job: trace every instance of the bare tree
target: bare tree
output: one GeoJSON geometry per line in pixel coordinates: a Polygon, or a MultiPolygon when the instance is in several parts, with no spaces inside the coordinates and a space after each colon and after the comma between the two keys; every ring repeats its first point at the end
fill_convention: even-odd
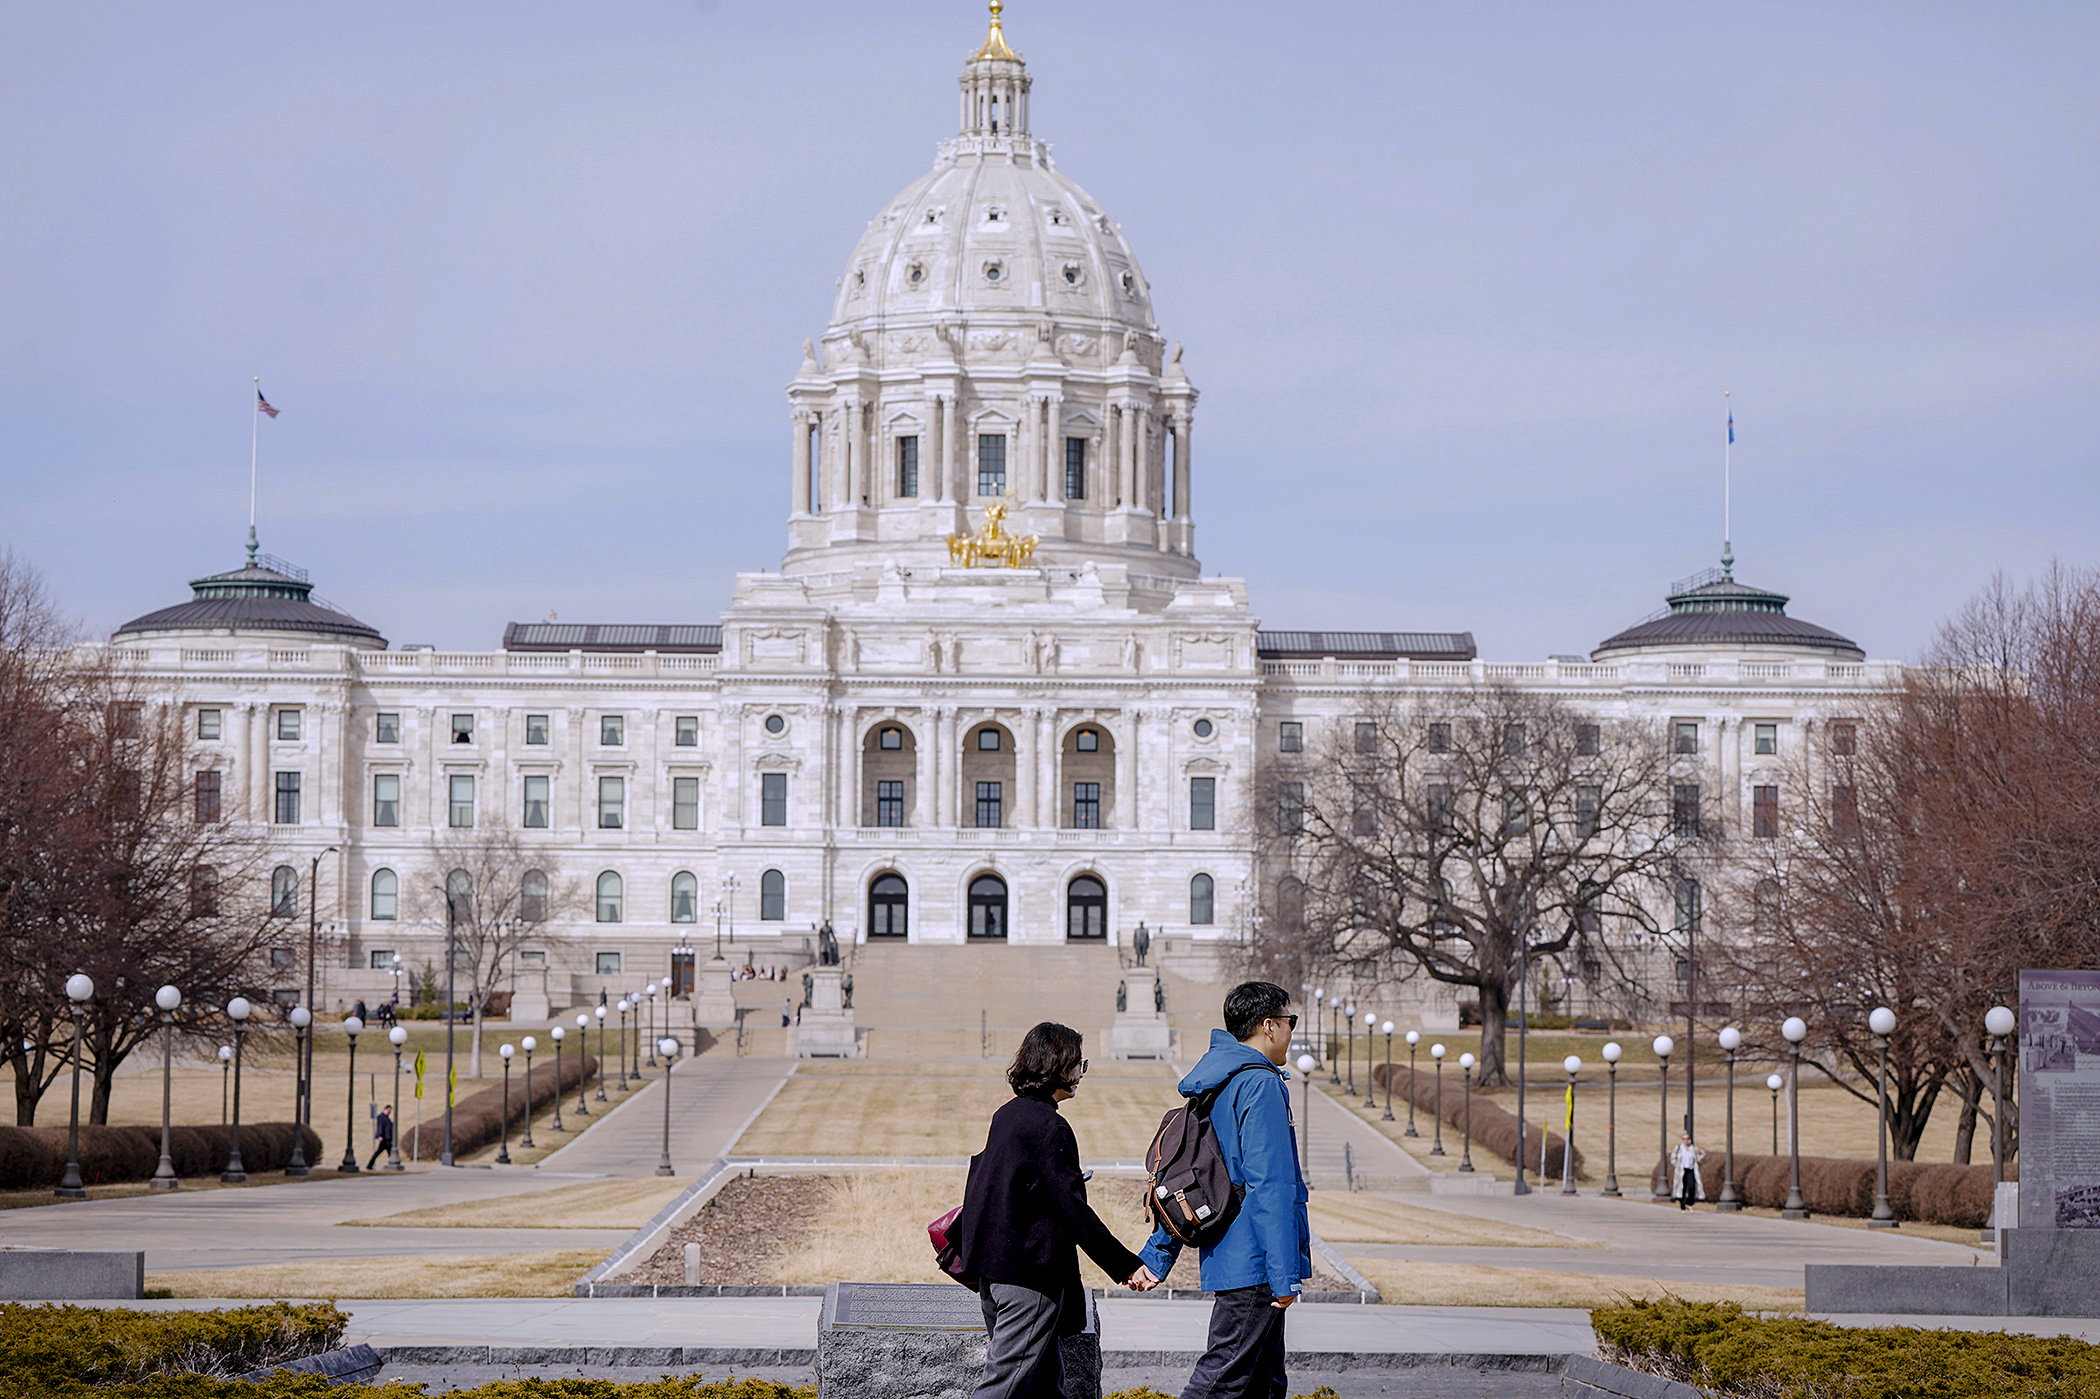
{"type": "Polygon", "coordinates": [[[1481,1082],[1504,1083],[1504,1037],[1510,1003],[1524,963],[1567,954],[1598,978],[1617,975],[1632,933],[1657,933],[1667,922],[1671,887],[1700,849],[1700,816],[1672,810],[1670,761],[1660,728],[1588,716],[1556,697],[1492,687],[1403,700],[1366,696],[1356,719],[1337,724],[1313,753],[1272,765],[1260,785],[1272,818],[1262,839],[1271,910],[1265,925],[1266,955],[1282,974],[1332,967],[1363,981],[1390,983],[1420,976],[1479,992],[1481,1082]]]}

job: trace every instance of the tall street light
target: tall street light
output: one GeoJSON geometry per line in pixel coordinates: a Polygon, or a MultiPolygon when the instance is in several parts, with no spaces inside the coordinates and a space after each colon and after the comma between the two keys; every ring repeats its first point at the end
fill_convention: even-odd
{"type": "Polygon", "coordinates": [[[446,1031],[446,1097],[440,1165],[450,1167],[455,1164],[453,1147],[454,1101],[456,1094],[455,1046],[456,1026],[455,1016],[457,959],[456,950],[457,897],[452,887],[451,877],[447,874],[443,890],[446,914],[447,987],[443,1014],[446,1031]]]}
{"type": "Polygon", "coordinates": [[[1790,1060],[1788,1090],[1788,1144],[1790,1159],[1790,1179],[1788,1195],[1780,1217],[1790,1220],[1806,1220],[1811,1216],[1800,1191],[1800,1164],[1798,1114],[1798,1097],[1801,1045],[1807,1034],[1807,1026],[1800,1017],[1789,1017],[1782,1023],[1781,1032],[1790,1049],[1790,1060]]]}
{"type": "Polygon", "coordinates": [[[228,1088],[234,1051],[232,1046],[222,1045],[217,1049],[217,1056],[222,1065],[222,1126],[228,1124],[228,1088]]]}
{"type": "Polygon", "coordinates": [[[627,1019],[630,1007],[627,999],[623,997],[615,1006],[618,1023],[618,1032],[617,1047],[619,1063],[619,1087],[622,1092],[630,1091],[627,1069],[627,1019]]]}
{"type": "Polygon", "coordinates": [[[1387,1070],[1385,1085],[1385,1104],[1381,1120],[1388,1122],[1395,1120],[1391,1105],[1392,1087],[1392,1038],[1395,1027],[1391,1020],[1385,1020],[1381,1027],[1385,1042],[1385,1066],[1387,1070]]]}
{"type": "Polygon", "coordinates": [[[1772,1128],[1772,1142],[1771,1153],[1775,1158],[1779,1153],[1779,1094],[1785,1083],[1783,1076],[1775,1072],[1767,1076],[1766,1085],[1771,1094],[1772,1128]]]}
{"type": "Polygon", "coordinates": [[[1561,1195],[1574,1195],[1578,1193],[1574,1183],[1572,1170],[1573,1132],[1575,1089],[1582,1062],[1578,1056],[1571,1054],[1564,1058],[1563,1068],[1568,1077],[1567,1090],[1567,1103],[1564,1126],[1563,1174],[1561,1195]]]}
{"type": "Polygon", "coordinates": [[[1367,1080],[1364,1092],[1364,1101],[1367,1106],[1376,1107],[1375,1089],[1376,1085],[1371,1064],[1373,1048],[1373,1035],[1378,1022],[1375,1013],[1366,1012],[1363,1017],[1366,1028],[1366,1070],[1367,1080]]]}
{"type": "Polygon", "coordinates": [[[606,1054],[605,1037],[607,1007],[602,1003],[593,1009],[598,1028],[599,1056],[600,1065],[598,1077],[597,1100],[601,1102],[608,1102],[603,1071],[603,1060],[606,1054]]]}
{"type": "Polygon", "coordinates": [[[1315,1058],[1310,1054],[1301,1054],[1296,1062],[1301,1078],[1301,1115],[1305,1128],[1301,1136],[1302,1172],[1308,1179],[1310,1175],[1310,1103],[1311,1077],[1317,1065],[1315,1058]]]}
{"type": "Polygon", "coordinates": [[[246,1023],[252,1012],[252,1006],[245,998],[235,997],[226,1004],[226,1014],[234,1022],[232,1110],[227,1164],[220,1177],[223,1184],[244,1184],[247,1179],[240,1152],[240,1093],[246,1023]]]}
{"type": "Polygon", "coordinates": [[[391,1125],[388,1146],[388,1161],[384,1169],[390,1172],[400,1172],[404,1170],[398,1147],[398,1122],[401,1098],[400,1091],[402,1064],[402,1050],[408,1037],[407,1029],[397,1025],[389,1029],[387,1038],[394,1052],[394,1067],[393,1090],[390,1103],[391,1125]]]}
{"type": "Polygon", "coordinates": [[[1403,1136],[1408,1137],[1418,1137],[1415,1118],[1415,1103],[1413,1093],[1416,1082],[1416,1067],[1419,1044],[1422,1037],[1420,1031],[1410,1029],[1404,1037],[1410,1051],[1410,1078],[1408,1096],[1408,1120],[1403,1136]]]}
{"type": "MultiPolygon", "coordinates": [[[[1339,996],[1330,996],[1328,1003],[1329,1019],[1329,1034],[1335,1021],[1340,1018],[1342,1002],[1339,996]]],[[[1330,1058],[1330,1083],[1338,1087],[1342,1082],[1340,1064],[1330,1058]]]]}
{"type": "MultiPolygon", "coordinates": [[[[566,1032],[564,1027],[556,1025],[549,1031],[555,1047],[556,1069],[555,1093],[553,1097],[553,1109],[552,1130],[565,1133],[566,1129],[561,1118],[561,1107],[562,1047],[566,1032]]],[[[581,1060],[579,1056],[579,1067],[581,1070],[581,1060]]]]}
{"type": "Polygon", "coordinates": [[[299,1073],[299,1080],[295,1085],[294,1137],[291,1156],[284,1173],[289,1178],[305,1178],[311,1174],[303,1152],[303,1128],[306,1119],[303,1115],[309,1106],[304,1078],[308,1071],[308,1060],[305,1052],[312,1019],[312,1013],[305,1005],[294,1007],[288,1017],[297,1037],[295,1060],[299,1073]]]}
{"type": "MultiPolygon", "coordinates": [[[[318,865],[325,855],[337,852],[337,847],[328,846],[311,858],[308,884],[309,904],[309,936],[305,961],[306,979],[304,1006],[311,1007],[315,1004],[318,924],[318,865]]],[[[313,1120],[311,1040],[302,1042],[296,1085],[295,1123],[309,1123],[313,1120]]],[[[297,1149],[296,1140],[299,1135],[295,1130],[295,1158],[297,1149]]],[[[303,1169],[298,1174],[308,1174],[303,1169]]]]}
{"type": "Polygon", "coordinates": [[[1741,1031],[1729,1025],[1720,1031],[1718,1041],[1726,1056],[1726,1133],[1723,1178],[1715,1207],[1717,1212],[1734,1212],[1742,1210],[1742,1203],[1733,1172],[1734,1119],[1733,1112],[1733,1092],[1736,1057],[1742,1041],[1741,1031]]]}
{"type": "Polygon", "coordinates": [[[659,1162],[654,1173],[659,1176],[675,1176],[669,1150],[671,1111],[671,1084],[679,1047],[678,1041],[666,1035],[657,1045],[664,1057],[666,1069],[662,1082],[664,1105],[662,1148],[659,1162]]]}
{"type": "Polygon", "coordinates": [[[506,1041],[499,1046],[498,1052],[503,1068],[501,1142],[495,1164],[512,1164],[508,1149],[510,1064],[515,1052],[514,1046],[506,1041]]]}
{"type": "Polygon", "coordinates": [[[521,1148],[532,1149],[535,1145],[532,1134],[532,1122],[534,1107],[532,1088],[532,1056],[538,1043],[533,1036],[526,1036],[520,1041],[525,1059],[524,1082],[525,1103],[524,1126],[521,1148]]]}
{"type": "Polygon", "coordinates": [[[1443,1043],[1434,1043],[1430,1050],[1435,1066],[1435,1133],[1430,1156],[1443,1156],[1447,1154],[1441,1141],[1441,1128],[1443,1119],[1441,1113],[1441,1067],[1447,1051],[1443,1043]]]}
{"type": "Polygon", "coordinates": [[[1354,1057],[1353,1036],[1355,1022],[1356,1008],[1353,1002],[1346,1005],[1345,1010],[1346,1053],[1347,1067],[1345,1078],[1345,1096],[1353,1096],[1355,1091],[1353,1076],[1354,1057]]]}
{"type": "MultiPolygon", "coordinates": [[[[578,1116],[586,1117],[590,1115],[588,1105],[588,1095],[589,1077],[586,1065],[589,1033],[592,1017],[587,1013],[579,1013],[576,1018],[578,1030],[579,1086],[579,1097],[576,1111],[578,1116]]],[[[602,1066],[601,1062],[599,1099],[603,1102],[602,1066]]],[[[598,1007],[598,1014],[602,1017],[604,1008],[598,1007]]],[[[601,1031],[601,1060],[602,1056],[602,1035],[601,1031]]]]}
{"type": "Polygon", "coordinates": [[[181,1006],[181,991],[173,985],[164,985],[156,992],[155,1003],[162,1013],[163,1032],[163,1114],[160,1159],[149,1185],[152,1190],[172,1190],[178,1188],[179,1180],[172,1165],[171,1150],[172,1036],[174,1012],[181,1006]]]}
{"type": "Polygon", "coordinates": [[[2011,1227],[2009,1223],[1998,1219],[1996,1205],[1997,1185],[2004,1183],[2007,1140],[2007,1107],[2005,1091],[2004,1061],[2008,1038],[2013,1034],[2018,1020],[2011,1009],[2002,1005],[1993,1007],[1985,1014],[1985,1026],[1992,1065],[1993,1114],[1991,1139],[1994,1174],[1994,1200],[1988,1228],[1983,1231],[1982,1241],[1996,1243],[1999,1228],[2011,1227]]]}
{"type": "Polygon", "coordinates": [[[1888,1062],[1889,1040],[1897,1025],[1897,1018],[1892,1010],[1884,1005],[1871,1011],[1868,1018],[1869,1028],[1875,1036],[1878,1048],[1877,1179],[1876,1201],[1868,1225],[1869,1229],[1890,1229],[1898,1227],[1888,1196],[1888,1062]]]}
{"type": "Polygon", "coordinates": [[[338,1169],[343,1174],[361,1173],[356,1153],[355,1120],[355,1060],[358,1038],[364,1027],[363,1020],[352,1014],[342,1022],[349,1044],[349,1058],[347,1075],[346,1134],[344,1158],[338,1169]]]}
{"type": "Polygon", "coordinates": [[[1607,1173],[1602,1194],[1607,1197],[1620,1198],[1622,1194],[1616,1175],[1616,1067],[1624,1052],[1617,1042],[1608,1042],[1602,1047],[1601,1054],[1607,1065],[1608,1086],[1607,1173]]]}
{"type": "Polygon", "coordinates": [[[1672,1188],[1668,1123],[1668,1075],[1669,1059],[1676,1045],[1670,1036],[1657,1036],[1651,1045],[1661,1065],[1660,1142],[1661,1163],[1652,1194],[1653,1200],[1666,1200],[1672,1199],[1672,1188]]]}
{"type": "Polygon", "coordinates": [[[1463,1124],[1462,1131],[1462,1156],[1457,1170],[1461,1173],[1473,1173],[1476,1169],[1470,1155],[1470,1111],[1472,1092],[1472,1071],[1476,1064],[1475,1056],[1470,1053],[1463,1053],[1459,1061],[1462,1069],[1465,1092],[1462,1105],[1463,1124]]]}
{"type": "Polygon", "coordinates": [[[646,983],[643,988],[646,1024],[646,1035],[649,1048],[646,1062],[650,1068],[657,1065],[655,1026],[655,1012],[657,989],[657,984],[653,980],[646,983]]]}
{"type": "Polygon", "coordinates": [[[83,1021],[85,1005],[94,995],[94,982],[84,973],[76,973],[67,980],[64,989],[69,1001],[69,1011],[74,1024],[71,1089],[71,1117],[67,1160],[61,1182],[54,1193],[58,1198],[84,1200],[88,1195],[82,1181],[79,1160],[80,1073],[83,1055],[83,1021]]]}

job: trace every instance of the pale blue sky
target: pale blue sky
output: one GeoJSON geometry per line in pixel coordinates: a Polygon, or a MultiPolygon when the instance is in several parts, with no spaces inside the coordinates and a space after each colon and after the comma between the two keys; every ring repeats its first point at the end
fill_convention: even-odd
{"type": "MultiPolygon", "coordinates": [[[[1737,571],[1881,656],[1908,656],[1991,573],[2100,559],[2100,4],[1254,4],[1012,0],[1007,29],[1035,76],[1034,128],[1128,233],[1203,399],[1196,429],[1198,548],[1207,570],[1243,576],[1267,625],[1473,630],[1492,659],[1581,651],[1657,606],[1665,584],[1717,560],[1722,389],[1735,391],[1737,571]]],[[[955,71],[984,28],[973,0],[880,4],[667,0],[288,6],[16,2],[0,67],[0,537],[43,569],[65,603],[97,631],[187,596],[185,579],[235,565],[245,528],[250,375],[284,413],[264,426],[263,547],[311,568],[320,592],[401,642],[493,648],[507,619],[707,621],[725,604],[734,571],[778,566],[787,501],[785,384],[863,224],[952,131],[955,71]]]]}

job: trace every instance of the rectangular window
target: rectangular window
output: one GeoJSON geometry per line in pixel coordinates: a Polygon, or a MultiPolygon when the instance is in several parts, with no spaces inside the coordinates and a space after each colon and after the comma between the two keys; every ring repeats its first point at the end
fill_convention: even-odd
{"type": "Polygon", "coordinates": [[[274,824],[295,825],[300,823],[301,772],[276,772],[274,776],[274,824]]]}
{"type": "Polygon", "coordinates": [[[672,825],[674,830],[697,830],[699,813],[699,778],[689,777],[673,777],[672,788],[672,825]]]}
{"type": "Polygon", "coordinates": [[[618,952],[599,951],[595,955],[595,963],[596,973],[601,976],[612,976],[622,974],[622,954],[618,952]]]}
{"type": "Polygon", "coordinates": [[[1298,721],[1286,721],[1279,724],[1278,733],[1278,751],[1282,753],[1297,753],[1303,750],[1303,723],[1298,721]]]}
{"type": "Polygon", "coordinates": [[[989,727],[978,730],[977,737],[977,747],[979,751],[1000,751],[1001,745],[1001,734],[1000,729],[989,727]]]}
{"type": "Polygon", "coordinates": [[[1575,807],[1577,834],[1579,838],[1587,839],[1596,833],[1601,805],[1602,787],[1593,785],[1577,786],[1575,807]]]}
{"type": "Polygon", "coordinates": [[[1832,823],[1835,834],[1841,839],[1850,839],[1856,836],[1859,830],[1859,814],[1855,788],[1847,784],[1832,788],[1832,823]]]}
{"type": "Polygon", "coordinates": [[[1504,796],[1502,803],[1502,830],[1505,837],[1520,837],[1529,832],[1529,814],[1527,797],[1522,793],[1511,793],[1504,796]]]}
{"type": "Polygon", "coordinates": [[[1353,740],[1355,753],[1362,755],[1375,754],[1378,750],[1378,730],[1375,722],[1359,721],[1354,724],[1353,740]]]}
{"type": "Polygon", "coordinates": [[[1288,835],[1302,834],[1305,827],[1305,800],[1303,783],[1291,782],[1282,784],[1279,790],[1277,818],[1279,832],[1288,835]]]}
{"type": "Polygon", "coordinates": [[[1073,787],[1073,828],[1087,830],[1100,829],[1100,784],[1096,782],[1074,782],[1073,787]]]}
{"type": "Polygon", "coordinates": [[[218,740],[222,737],[223,727],[223,716],[221,710],[214,708],[197,710],[197,722],[196,735],[199,740],[218,740]]]}
{"type": "Polygon", "coordinates": [[[1753,788],[1753,832],[1755,837],[1766,839],[1776,838],[1779,833],[1779,788],[1775,785],[1758,785],[1753,788]]]}
{"type": "Polygon", "coordinates": [[[1509,723],[1504,725],[1503,736],[1503,749],[1505,754],[1513,756],[1522,755],[1526,750],[1528,739],[1526,725],[1519,723],[1509,723]]]}
{"type": "Polygon", "coordinates": [[[1857,724],[1851,721],[1837,721],[1831,725],[1832,745],[1834,753],[1840,756],[1851,756],[1857,753],[1857,724]]]}
{"type": "Polygon", "coordinates": [[[680,715],[674,719],[674,746],[689,747],[698,747],[699,724],[697,715],[680,715]]]}
{"type": "Polygon", "coordinates": [[[1000,496],[1006,493],[1006,437],[1002,434],[981,434],[978,438],[977,495],[982,496],[1000,496]]]}
{"type": "Polygon", "coordinates": [[[919,438],[915,435],[904,435],[897,438],[897,475],[896,494],[900,497],[909,498],[918,496],[919,463],[918,456],[919,438]]]}
{"type": "Polygon", "coordinates": [[[400,789],[401,777],[397,774],[375,774],[373,781],[373,817],[372,824],[376,827],[398,827],[400,823],[400,789]]]}
{"type": "Polygon", "coordinates": [[[1003,824],[1003,783],[998,781],[976,782],[976,827],[981,829],[998,828],[1003,824]]]}
{"type": "Polygon", "coordinates": [[[600,718],[600,746],[624,746],[624,715],[606,714],[600,718]]]}
{"type": "Polygon", "coordinates": [[[1696,837],[1701,834],[1701,787],[1697,784],[1675,784],[1673,792],[1673,830],[1676,835],[1696,837]]]}
{"type": "Polygon", "coordinates": [[[1191,777],[1189,792],[1189,818],[1191,830],[1214,830],[1216,813],[1215,806],[1216,779],[1211,777],[1191,777]]]}
{"type": "Polygon", "coordinates": [[[1689,878],[1679,878],[1675,885],[1675,907],[1676,929],[1682,931],[1695,931],[1700,927],[1701,913],[1701,887],[1697,881],[1689,878]]]}
{"type": "MultiPolygon", "coordinates": [[[[291,948],[271,948],[270,953],[270,966],[273,971],[291,971],[297,967],[297,955],[291,948]]],[[[297,911],[295,906],[291,909],[283,911],[286,916],[297,911]]],[[[296,893],[293,900],[296,904],[296,893]]],[[[279,993],[282,995],[291,993],[279,993]]]]}
{"type": "Polygon", "coordinates": [[[598,780],[598,828],[603,829],[620,829],[623,825],[624,793],[624,778],[616,776],[600,776],[598,780]]]}
{"type": "Polygon", "coordinates": [[[527,714],[525,718],[525,741],[527,745],[540,746],[549,744],[549,714],[527,714]]]}
{"type": "Polygon", "coordinates": [[[1590,723],[1577,724],[1575,731],[1577,755],[1582,756],[1598,756],[1601,752],[1601,730],[1599,725],[1590,723]]]}
{"type": "Polygon", "coordinates": [[[450,775],[448,782],[448,826],[458,829],[471,828],[474,824],[475,780],[472,775],[450,775]]]}
{"type": "Polygon", "coordinates": [[[451,742],[456,745],[470,745],[474,742],[475,716],[470,713],[453,713],[450,717],[450,726],[451,742]]]}
{"type": "Polygon", "coordinates": [[[1699,724],[1694,721],[1680,721],[1674,724],[1673,752],[1681,755],[1696,754],[1699,750],[1699,724]]]}
{"type": "Polygon", "coordinates": [[[788,780],[786,773],[763,773],[761,777],[761,822],[763,826],[783,827],[787,825],[788,780]]]}
{"type": "Polygon", "coordinates": [[[368,968],[377,971],[391,971],[394,952],[390,949],[374,949],[369,952],[368,968]]]}
{"type": "Polygon", "coordinates": [[[199,824],[210,824],[218,821],[221,817],[222,774],[216,770],[196,772],[195,777],[195,821],[199,824]]]}
{"type": "Polygon", "coordinates": [[[523,801],[522,826],[526,828],[547,828],[549,824],[550,790],[551,777],[543,775],[529,775],[523,778],[523,801]]]}
{"type": "Polygon", "coordinates": [[[1427,750],[1433,753],[1448,753],[1451,747],[1451,726],[1449,722],[1435,721],[1428,724],[1427,737],[1427,750]]]}
{"type": "Polygon", "coordinates": [[[1453,823],[1453,788],[1444,784],[1431,784],[1427,789],[1427,814],[1431,829],[1440,832],[1449,832],[1453,823]]]}
{"type": "Polygon", "coordinates": [[[1068,436],[1065,440],[1065,474],[1064,493],[1068,500],[1085,500],[1085,484],[1086,438],[1068,436]]]}
{"type": "Polygon", "coordinates": [[[876,785],[876,826],[881,827],[902,827],[904,823],[904,784],[902,780],[879,780],[876,785]]]}
{"type": "Polygon", "coordinates": [[[276,710],[276,738],[280,741],[299,741],[301,734],[302,710],[294,708],[276,710]]]}
{"type": "Polygon", "coordinates": [[[400,717],[398,712],[381,712],[375,714],[374,741],[380,744],[396,744],[400,742],[400,717]]]}
{"type": "Polygon", "coordinates": [[[1754,725],[1754,754],[1761,756],[1769,756],[1778,754],[1778,724],[1774,723],[1758,723],[1754,725]]]}

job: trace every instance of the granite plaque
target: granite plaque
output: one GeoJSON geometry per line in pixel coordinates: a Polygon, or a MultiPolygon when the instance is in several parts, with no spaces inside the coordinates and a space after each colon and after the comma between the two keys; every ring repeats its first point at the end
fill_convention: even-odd
{"type": "Polygon", "coordinates": [[[839,1283],[825,1323],[832,1327],[883,1328],[947,1331],[985,1330],[980,1296],[958,1285],[839,1283]]]}
{"type": "Polygon", "coordinates": [[[2081,970],[2024,970],[2019,973],[2018,1086],[2020,1229],[2100,1229],[2100,972],[2081,970]]]}
{"type": "MultiPolygon", "coordinates": [[[[973,1291],[951,1284],[834,1283],[828,1286],[819,1325],[816,1372],[823,1399],[969,1399],[982,1376],[988,1346],[981,1300],[973,1291]]],[[[1089,1293],[1085,1332],[1059,1341],[1064,1374],[1063,1399],[1101,1399],[1101,1356],[1098,1312],[1089,1293]]]]}

